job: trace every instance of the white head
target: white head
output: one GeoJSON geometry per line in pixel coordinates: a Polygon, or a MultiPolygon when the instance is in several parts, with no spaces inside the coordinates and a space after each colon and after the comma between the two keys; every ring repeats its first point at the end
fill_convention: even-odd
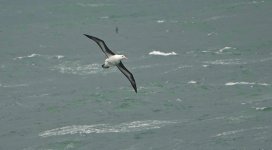
{"type": "Polygon", "coordinates": [[[120,55],[121,59],[129,59],[124,55],[120,55]]]}

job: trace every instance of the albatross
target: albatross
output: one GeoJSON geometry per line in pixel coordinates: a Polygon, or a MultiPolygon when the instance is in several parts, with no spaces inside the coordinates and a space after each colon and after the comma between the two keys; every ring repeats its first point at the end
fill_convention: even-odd
{"type": "Polygon", "coordinates": [[[130,82],[136,93],[137,93],[137,89],[135,80],[132,73],[126,69],[126,68],[123,64],[121,60],[128,59],[125,55],[122,55],[116,54],[110,50],[107,46],[104,41],[96,37],[85,34],[83,34],[87,37],[95,42],[96,42],[103,52],[105,54],[106,58],[104,64],[102,64],[102,68],[106,69],[114,66],[118,66],[117,67],[127,78],[130,82]]]}

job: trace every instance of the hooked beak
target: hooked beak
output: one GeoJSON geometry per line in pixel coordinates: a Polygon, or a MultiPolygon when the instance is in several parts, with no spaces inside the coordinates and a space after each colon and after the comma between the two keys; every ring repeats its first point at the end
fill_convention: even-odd
{"type": "Polygon", "coordinates": [[[128,59],[125,55],[124,59],[128,59]]]}

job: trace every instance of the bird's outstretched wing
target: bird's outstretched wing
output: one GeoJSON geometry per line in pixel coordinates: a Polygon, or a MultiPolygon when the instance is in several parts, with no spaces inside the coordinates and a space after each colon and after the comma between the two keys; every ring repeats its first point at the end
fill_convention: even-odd
{"type": "Polygon", "coordinates": [[[118,65],[116,65],[121,72],[127,77],[135,91],[137,94],[137,89],[135,80],[132,73],[127,70],[121,61],[120,62],[118,65]]]}
{"type": "Polygon", "coordinates": [[[96,37],[91,36],[86,34],[84,34],[85,36],[91,39],[96,42],[103,52],[104,52],[107,57],[109,57],[113,55],[114,55],[116,54],[112,52],[107,46],[104,41],[96,37]]]}

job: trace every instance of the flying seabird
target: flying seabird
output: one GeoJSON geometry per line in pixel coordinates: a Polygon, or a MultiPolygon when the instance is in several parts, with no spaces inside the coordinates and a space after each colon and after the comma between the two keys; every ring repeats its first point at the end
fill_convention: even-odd
{"type": "Polygon", "coordinates": [[[105,69],[113,66],[117,66],[118,69],[127,77],[135,91],[137,94],[137,89],[135,80],[132,73],[127,70],[121,61],[121,60],[126,59],[127,59],[127,57],[123,55],[119,55],[112,52],[107,46],[104,41],[96,37],[85,34],[83,34],[87,37],[97,43],[106,56],[105,63],[101,66],[105,69]]]}

